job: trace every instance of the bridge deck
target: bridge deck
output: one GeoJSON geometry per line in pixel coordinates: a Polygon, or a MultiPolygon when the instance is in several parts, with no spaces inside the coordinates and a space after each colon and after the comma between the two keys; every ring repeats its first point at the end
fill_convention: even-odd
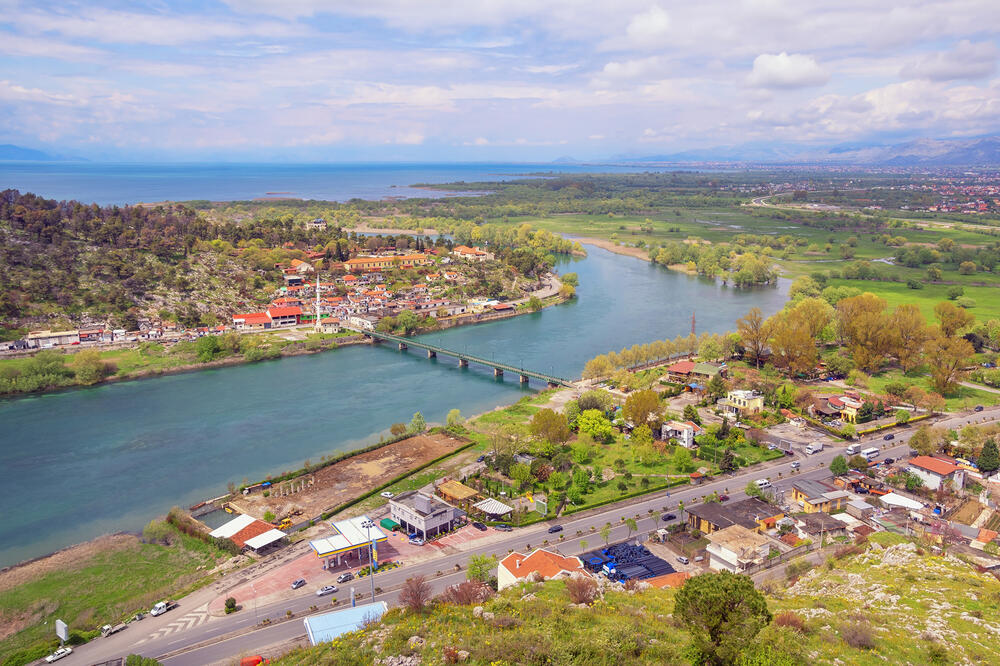
{"type": "Polygon", "coordinates": [[[552,384],[569,387],[573,384],[568,380],[521,368],[505,363],[486,359],[475,355],[460,352],[419,341],[414,339],[376,331],[363,331],[355,329],[350,329],[364,335],[382,340],[400,343],[407,346],[428,350],[438,354],[442,354],[454,357],[458,359],[477,363],[504,371],[540,380],[552,384]]]}

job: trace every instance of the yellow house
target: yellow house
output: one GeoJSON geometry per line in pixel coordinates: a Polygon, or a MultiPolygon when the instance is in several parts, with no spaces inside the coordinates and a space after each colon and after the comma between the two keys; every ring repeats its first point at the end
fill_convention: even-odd
{"type": "Polygon", "coordinates": [[[802,480],[792,483],[792,499],[800,505],[805,513],[823,512],[828,513],[842,509],[846,509],[846,504],[849,498],[849,494],[821,481],[813,480],[802,480]]]}
{"type": "Polygon", "coordinates": [[[719,404],[726,412],[740,416],[747,414],[754,414],[762,412],[764,408],[764,399],[762,395],[754,391],[744,390],[734,390],[728,392],[727,397],[719,401],[719,404]]]}

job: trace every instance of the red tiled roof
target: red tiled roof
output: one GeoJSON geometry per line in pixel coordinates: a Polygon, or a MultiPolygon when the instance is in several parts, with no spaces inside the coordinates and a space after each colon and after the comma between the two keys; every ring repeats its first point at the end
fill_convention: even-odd
{"type": "Polygon", "coordinates": [[[539,549],[526,556],[520,553],[515,552],[502,559],[500,564],[517,578],[524,578],[535,571],[545,578],[550,578],[562,571],[579,571],[583,569],[581,561],[576,557],[564,557],[543,549],[539,549]]]}
{"type": "Polygon", "coordinates": [[[301,315],[302,313],[302,308],[297,306],[292,306],[290,307],[272,307],[268,309],[268,313],[272,318],[277,317],[281,317],[301,315]]]}
{"type": "Polygon", "coordinates": [[[984,528],[980,528],[979,533],[976,540],[983,543],[988,543],[992,541],[997,538],[999,532],[984,528]]]}
{"type": "Polygon", "coordinates": [[[238,319],[243,319],[244,323],[250,325],[271,323],[271,319],[266,312],[256,312],[258,313],[238,314],[233,316],[234,321],[238,319]]]}
{"type": "Polygon", "coordinates": [[[680,361],[668,367],[666,371],[681,374],[687,374],[692,371],[696,364],[692,361],[680,361]]]}
{"type": "Polygon", "coordinates": [[[255,537],[265,533],[274,528],[274,526],[263,521],[257,520],[235,534],[230,538],[238,547],[243,548],[246,542],[255,537]]]}
{"type": "Polygon", "coordinates": [[[947,476],[956,470],[957,466],[948,462],[927,456],[919,456],[910,460],[910,465],[932,472],[940,476],[947,476]]]}

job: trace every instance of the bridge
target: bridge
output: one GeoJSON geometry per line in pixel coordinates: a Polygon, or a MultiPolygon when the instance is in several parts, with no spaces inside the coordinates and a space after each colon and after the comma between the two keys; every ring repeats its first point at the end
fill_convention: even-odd
{"type": "Polygon", "coordinates": [[[549,388],[573,386],[572,381],[517,367],[504,363],[418,341],[413,339],[377,331],[360,330],[351,328],[352,331],[372,338],[374,342],[386,341],[396,343],[401,351],[412,347],[426,350],[427,358],[435,358],[440,354],[455,357],[458,361],[459,367],[467,367],[471,361],[492,368],[496,377],[502,377],[505,371],[509,373],[519,375],[520,383],[528,383],[531,378],[545,382],[549,388]]]}

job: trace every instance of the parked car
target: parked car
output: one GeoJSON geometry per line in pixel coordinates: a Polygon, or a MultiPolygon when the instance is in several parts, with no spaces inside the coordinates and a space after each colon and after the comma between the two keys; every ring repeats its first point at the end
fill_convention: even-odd
{"type": "Polygon", "coordinates": [[[54,662],[67,656],[72,653],[72,648],[68,647],[61,647],[51,654],[45,657],[45,662],[50,663],[54,662]]]}
{"type": "Polygon", "coordinates": [[[800,462],[798,461],[793,461],[790,466],[791,469],[796,470],[800,468],[800,462]]]}
{"type": "Polygon", "coordinates": [[[788,449],[786,450],[784,450],[784,455],[789,456],[793,456],[794,454],[794,452],[792,450],[788,449]]]}
{"type": "Polygon", "coordinates": [[[498,531],[509,532],[513,530],[511,526],[507,524],[498,524],[494,526],[494,529],[498,531]]]}
{"type": "Polygon", "coordinates": [[[728,501],[730,498],[730,496],[726,494],[719,494],[718,497],[719,501],[722,502],[728,501]]]}
{"type": "Polygon", "coordinates": [[[779,447],[777,445],[772,443],[767,446],[768,450],[775,450],[779,447]]]}
{"type": "Polygon", "coordinates": [[[380,493],[380,496],[384,498],[390,499],[394,497],[394,495],[392,492],[384,491],[380,493]]]}
{"type": "Polygon", "coordinates": [[[563,527],[560,525],[553,525],[548,528],[548,533],[555,533],[559,532],[563,530],[563,527]]]}
{"type": "Polygon", "coordinates": [[[974,409],[975,412],[982,412],[984,409],[985,408],[981,405],[977,405],[974,409]]]}
{"type": "Polygon", "coordinates": [[[335,586],[331,585],[327,585],[322,587],[316,591],[316,596],[324,596],[330,594],[336,593],[339,589],[335,586]]]}
{"type": "Polygon", "coordinates": [[[421,546],[425,545],[425,540],[418,536],[413,536],[409,538],[409,544],[417,546],[421,546]]]}
{"type": "Polygon", "coordinates": [[[306,580],[301,578],[294,580],[291,584],[291,589],[298,589],[306,585],[306,580]]]}
{"type": "Polygon", "coordinates": [[[477,463],[480,463],[484,461],[486,457],[485,455],[480,455],[476,460],[477,463]]]}
{"type": "Polygon", "coordinates": [[[685,556],[681,555],[676,557],[676,560],[682,564],[686,565],[690,563],[689,559],[685,556]]]}
{"type": "Polygon", "coordinates": [[[894,463],[895,462],[893,458],[885,458],[884,461],[885,464],[889,464],[890,465],[894,463]]]}
{"type": "Polygon", "coordinates": [[[696,563],[705,561],[704,560],[704,556],[699,556],[701,555],[694,557],[694,560],[696,563]]]}
{"type": "Polygon", "coordinates": [[[341,574],[337,577],[336,581],[341,584],[346,582],[352,580],[354,577],[353,573],[348,571],[341,574]]]}
{"type": "Polygon", "coordinates": [[[482,531],[486,531],[488,529],[486,525],[480,522],[476,521],[474,521],[471,526],[478,530],[482,531]]]}
{"type": "Polygon", "coordinates": [[[662,520],[666,522],[668,522],[676,519],[677,517],[675,514],[671,513],[667,513],[662,516],[662,520]]]}
{"type": "Polygon", "coordinates": [[[891,433],[887,434],[883,437],[884,442],[885,441],[889,441],[894,440],[894,434],[891,433]]]}

